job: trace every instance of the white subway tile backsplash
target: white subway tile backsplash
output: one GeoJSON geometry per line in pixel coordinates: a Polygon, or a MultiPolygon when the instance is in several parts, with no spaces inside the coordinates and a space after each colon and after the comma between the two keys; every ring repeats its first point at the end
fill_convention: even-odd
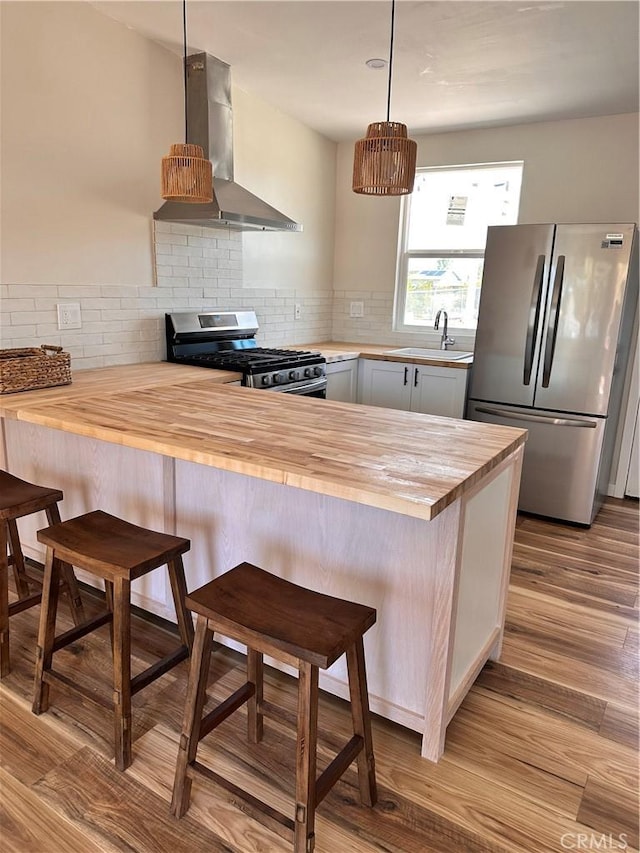
{"type": "Polygon", "coordinates": [[[144,296],[138,298],[132,297],[128,297],[120,299],[120,308],[125,309],[130,309],[137,308],[141,310],[156,309],[156,297],[150,297],[144,296]]]}
{"type": "Polygon", "coordinates": [[[100,287],[101,292],[101,296],[109,298],[122,297],[138,297],[144,288],[128,285],[104,285],[100,287]]]}
{"type": "MultiPolygon", "coordinates": [[[[56,296],[61,299],[65,299],[69,301],[78,301],[84,298],[94,297],[100,294],[100,287],[89,283],[85,285],[61,285],[54,289],[56,296]]],[[[45,296],[50,294],[41,294],[45,296]]]]}
{"type": "Polygon", "coordinates": [[[172,234],[184,235],[192,237],[200,237],[204,236],[205,229],[204,228],[191,225],[185,225],[177,223],[170,223],[170,230],[172,234]]]}
{"type": "MultiPolygon", "coordinates": [[[[8,344],[12,348],[25,348],[38,347],[42,343],[48,343],[54,345],[60,345],[60,342],[54,339],[43,340],[36,337],[34,332],[33,336],[29,335],[24,337],[20,337],[12,338],[8,344]]],[[[4,341],[4,334],[3,339],[4,341]]]]}
{"type": "Polygon", "coordinates": [[[226,228],[210,229],[154,221],[156,286],[114,285],[20,285],[4,284],[0,286],[0,338],[5,346],[37,346],[43,342],[62,346],[72,355],[72,369],[159,360],[165,356],[164,313],[189,309],[212,309],[255,308],[261,327],[257,338],[262,345],[305,344],[315,340],[331,338],[333,293],[329,290],[313,294],[300,293],[291,288],[244,287],[242,260],[242,234],[226,228]],[[55,306],[61,301],[78,301],[81,306],[82,328],[74,330],[58,330],[55,306]],[[302,305],[302,319],[294,320],[295,304],[302,305]]]}
{"type": "Polygon", "coordinates": [[[20,298],[53,297],[58,295],[58,288],[53,285],[14,285],[8,284],[2,286],[6,288],[6,295],[10,298],[20,298]]]}
{"type": "Polygon", "coordinates": [[[202,270],[188,266],[173,266],[171,273],[172,277],[185,277],[194,278],[202,276],[202,270]]]}
{"type": "Polygon", "coordinates": [[[116,331],[120,331],[123,327],[122,321],[116,320],[100,320],[96,321],[83,321],[82,330],[82,334],[90,336],[92,340],[94,335],[116,331]]]}
{"type": "Polygon", "coordinates": [[[58,329],[57,322],[53,323],[45,323],[37,324],[35,333],[38,339],[37,344],[44,343],[50,343],[57,344],[58,342],[52,339],[61,336],[61,330],[58,329]]]}
{"type": "Polygon", "coordinates": [[[192,258],[203,258],[203,250],[202,248],[190,246],[174,246],[172,248],[172,256],[176,258],[178,256],[192,258]]]}
{"type": "Polygon", "coordinates": [[[188,237],[185,235],[180,235],[172,234],[169,232],[164,232],[156,230],[155,237],[155,241],[156,245],[170,244],[174,246],[182,245],[186,246],[188,243],[188,237]]]}
{"type": "Polygon", "coordinates": [[[44,324],[52,320],[52,312],[48,311],[17,311],[11,313],[11,324],[19,326],[21,325],[38,324],[44,324]]]}
{"type": "Polygon", "coordinates": [[[43,304],[46,300],[42,299],[35,300],[27,298],[9,298],[4,300],[3,305],[3,313],[12,314],[16,312],[31,312],[37,310],[46,310],[54,307],[52,306],[43,304]]]}

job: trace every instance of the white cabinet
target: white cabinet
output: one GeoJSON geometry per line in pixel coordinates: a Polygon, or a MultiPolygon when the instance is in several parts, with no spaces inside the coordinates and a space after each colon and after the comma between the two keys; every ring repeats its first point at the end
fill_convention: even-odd
{"type": "Polygon", "coordinates": [[[370,405],[458,418],[463,418],[467,391],[468,370],[453,367],[364,359],[360,359],[358,384],[359,392],[359,402],[370,405]]]}
{"type": "Polygon", "coordinates": [[[411,400],[411,410],[424,413],[448,417],[463,418],[466,404],[467,383],[469,375],[469,370],[449,367],[418,365],[412,365],[414,370],[411,400]]]}
{"type": "Polygon", "coordinates": [[[333,362],[326,365],[327,383],[326,397],[330,400],[353,403],[357,402],[357,383],[358,375],[357,371],[358,359],[351,359],[349,360],[333,362]]]}
{"type": "Polygon", "coordinates": [[[414,365],[391,361],[361,359],[359,366],[359,377],[358,386],[360,403],[395,409],[410,410],[413,372],[414,365]]]}

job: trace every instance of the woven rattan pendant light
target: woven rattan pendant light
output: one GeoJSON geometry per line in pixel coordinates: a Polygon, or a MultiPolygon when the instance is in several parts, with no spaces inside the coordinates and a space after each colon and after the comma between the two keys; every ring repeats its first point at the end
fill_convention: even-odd
{"type": "Polygon", "coordinates": [[[389,121],[390,111],[395,13],[395,0],[392,0],[391,15],[391,30],[388,77],[387,114],[386,121],[373,123],[368,125],[366,137],[357,141],[355,146],[352,188],[355,193],[382,196],[394,196],[412,193],[415,177],[417,146],[415,141],[408,138],[406,125],[389,121]]]}
{"type": "Polygon", "coordinates": [[[183,0],[183,43],[184,47],[183,58],[184,88],[185,144],[172,144],[169,155],[162,158],[161,177],[161,197],[170,201],[188,203],[209,203],[214,201],[212,163],[204,157],[204,152],[201,146],[187,143],[188,135],[187,108],[187,43],[186,20],[186,0],[183,0]]]}

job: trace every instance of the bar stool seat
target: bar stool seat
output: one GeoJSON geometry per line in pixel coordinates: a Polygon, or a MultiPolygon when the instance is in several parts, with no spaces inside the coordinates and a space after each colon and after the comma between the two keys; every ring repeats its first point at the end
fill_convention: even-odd
{"type": "MultiPolygon", "coordinates": [[[[42,582],[39,578],[27,574],[16,520],[43,510],[50,525],[61,522],[57,503],[63,500],[63,491],[33,484],[0,469],[0,677],[7,675],[10,670],[9,621],[10,617],[40,603],[42,582]],[[18,600],[8,603],[8,567],[12,566],[18,600]],[[38,592],[31,592],[30,586],[38,587],[38,592]]],[[[62,579],[68,591],[71,614],[76,625],[84,620],[84,613],[77,582],[70,564],[63,564],[61,568],[62,579]]]]}
{"type": "Polygon", "coordinates": [[[309,590],[273,575],[249,563],[242,563],[186,597],[186,607],[197,614],[196,631],[170,811],[179,818],[189,809],[192,780],[197,777],[217,783],[229,793],[231,801],[244,800],[242,809],[294,844],[294,853],[311,853],[315,842],[315,809],[352,762],[357,759],[360,798],[365,805],[374,806],[377,797],[362,635],[376,622],[376,609],[309,590]],[[275,810],[197,761],[197,743],[244,703],[248,703],[248,740],[256,744],[263,736],[263,716],[288,719],[285,711],[263,699],[263,658],[265,654],[299,669],[298,690],[295,801],[294,820],[275,810]],[[347,657],[350,696],[354,735],[316,780],[316,764],[319,668],[326,669],[345,652],[347,657]],[[203,717],[214,631],[247,645],[247,682],[216,708],[203,717]]]}
{"type": "Polygon", "coordinates": [[[131,764],[131,699],[133,695],[189,656],[193,643],[193,623],[184,603],[186,588],[182,556],[190,547],[190,540],[142,528],[98,510],[39,531],[38,540],[47,546],[41,614],[39,629],[33,708],[35,714],[47,711],[49,704],[49,684],[60,683],[75,690],[85,697],[114,711],[115,745],[115,764],[122,771],[131,764]],[[130,582],[165,564],[167,566],[182,644],[175,650],[132,678],[131,672],[130,582]],[[105,624],[111,624],[113,660],[113,698],[103,698],[76,680],[52,669],[53,653],[105,624]],[[62,559],[104,581],[107,607],[106,612],[56,637],[55,628],[59,566],[62,559]]]}

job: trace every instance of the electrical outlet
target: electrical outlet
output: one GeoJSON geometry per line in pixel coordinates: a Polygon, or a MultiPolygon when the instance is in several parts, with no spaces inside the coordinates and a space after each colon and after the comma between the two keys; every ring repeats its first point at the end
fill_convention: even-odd
{"type": "Polygon", "coordinates": [[[296,320],[297,320],[301,319],[302,315],[302,308],[301,304],[297,303],[296,305],[295,303],[294,316],[296,320]]]}
{"type": "Polygon", "coordinates": [[[364,317],[364,303],[361,301],[352,301],[350,304],[350,317],[355,318],[360,318],[364,317]]]}
{"type": "Polygon", "coordinates": [[[58,329],[78,329],[82,327],[80,305],[79,303],[57,303],[58,329]]]}

